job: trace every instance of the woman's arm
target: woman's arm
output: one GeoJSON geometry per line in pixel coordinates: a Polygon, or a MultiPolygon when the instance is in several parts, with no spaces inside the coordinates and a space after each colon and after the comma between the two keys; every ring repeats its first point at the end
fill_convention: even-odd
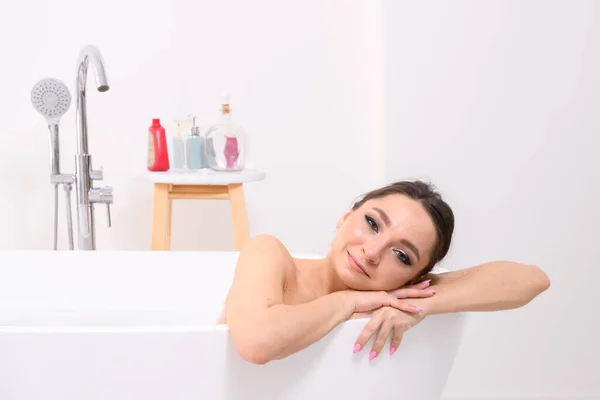
{"type": "Polygon", "coordinates": [[[409,302],[403,302],[388,292],[371,292],[341,291],[326,295],[304,304],[292,305],[283,304],[283,296],[287,274],[295,269],[295,265],[290,255],[283,245],[274,237],[262,234],[252,239],[240,253],[232,286],[228,295],[226,307],[226,319],[233,342],[241,357],[255,364],[263,364],[272,360],[284,358],[318,341],[338,325],[346,320],[356,311],[368,311],[386,306],[392,306],[410,313],[421,311],[409,302]]]}
{"type": "Polygon", "coordinates": [[[286,279],[286,268],[293,267],[291,257],[283,245],[274,237],[267,235],[260,235],[253,238],[241,251],[226,306],[227,321],[232,339],[241,357],[254,364],[263,364],[271,360],[283,358],[317,341],[350,316],[354,311],[354,306],[348,299],[344,292],[340,292],[321,297],[311,302],[299,305],[283,305],[283,291],[286,279]]]}
{"type": "Polygon", "coordinates": [[[417,299],[411,299],[411,303],[425,308],[427,315],[457,312],[498,311],[518,308],[525,305],[550,287],[550,282],[546,274],[539,267],[504,261],[497,261],[481,264],[470,268],[439,274],[430,274],[423,279],[432,279],[430,288],[436,291],[435,295],[429,298],[417,299]]]}
{"type": "Polygon", "coordinates": [[[550,286],[549,280],[545,273],[535,266],[525,265],[512,262],[490,262],[466,269],[440,274],[430,274],[423,278],[431,280],[429,289],[437,291],[433,296],[425,298],[414,298],[403,300],[424,308],[423,313],[415,315],[405,313],[385,307],[372,313],[355,313],[352,318],[363,318],[371,314],[371,318],[358,338],[356,344],[359,349],[365,346],[369,339],[376,334],[376,338],[370,354],[370,358],[377,356],[383,348],[388,336],[392,334],[390,353],[393,354],[400,344],[404,333],[428,315],[461,312],[494,311],[513,309],[524,306],[550,286]]]}

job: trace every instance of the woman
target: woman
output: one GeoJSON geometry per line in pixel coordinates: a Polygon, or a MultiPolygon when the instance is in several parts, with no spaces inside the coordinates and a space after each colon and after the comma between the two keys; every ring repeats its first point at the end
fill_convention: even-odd
{"type": "Polygon", "coordinates": [[[221,323],[227,323],[234,343],[241,357],[253,363],[261,364],[293,354],[319,340],[339,324],[347,319],[372,315],[354,347],[354,352],[360,351],[372,335],[378,335],[368,357],[372,359],[380,353],[388,336],[393,334],[390,350],[392,354],[400,344],[403,333],[429,315],[454,312],[506,310],[523,306],[549,287],[549,279],[538,267],[510,262],[492,262],[461,270],[437,274],[431,273],[434,267],[448,252],[454,228],[454,213],[429,184],[419,181],[403,181],[366,193],[341,219],[327,256],[321,259],[294,259],[278,239],[268,235],[255,236],[241,251],[221,323]]]}

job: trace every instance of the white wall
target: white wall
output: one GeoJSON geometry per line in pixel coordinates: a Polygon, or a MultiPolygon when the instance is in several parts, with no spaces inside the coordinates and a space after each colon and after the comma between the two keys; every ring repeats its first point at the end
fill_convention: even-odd
{"type": "MultiPolygon", "coordinates": [[[[0,177],[7,194],[0,198],[0,218],[5,228],[0,231],[0,242],[4,248],[27,249],[47,249],[52,247],[53,206],[48,163],[48,136],[45,122],[30,105],[29,92],[37,80],[50,75],[65,81],[74,95],[76,58],[82,46],[93,42],[104,55],[111,90],[105,93],[95,92],[89,76],[88,95],[90,150],[94,166],[104,165],[104,184],[114,186],[113,228],[107,228],[104,207],[97,207],[97,249],[149,249],[151,213],[151,184],[139,177],[146,167],[147,129],[153,117],[163,118],[168,129],[173,112],[193,112],[200,116],[217,116],[222,91],[232,92],[232,107],[251,138],[251,160],[268,173],[265,181],[246,186],[246,199],[252,234],[271,232],[299,251],[325,251],[337,220],[358,194],[372,187],[381,174],[383,162],[375,163],[375,146],[367,132],[376,136],[381,132],[371,115],[382,108],[380,64],[380,10],[360,1],[329,2],[309,1],[293,4],[276,1],[108,1],[101,4],[63,0],[41,1],[15,4],[11,13],[2,13],[0,29],[4,58],[2,80],[2,110],[4,130],[0,152],[0,177]]],[[[227,202],[175,201],[172,246],[174,250],[231,249],[234,241],[227,202]]],[[[62,170],[73,172],[73,155],[76,148],[74,103],[61,124],[62,170]]],[[[62,191],[60,249],[67,248],[62,191]]]]}
{"type": "Polygon", "coordinates": [[[595,342],[600,334],[595,305],[600,304],[597,284],[600,274],[597,263],[600,253],[597,243],[600,220],[600,163],[597,159],[600,99],[600,17],[597,1],[495,1],[411,2],[385,1],[385,129],[386,179],[424,178],[435,182],[454,208],[457,220],[455,241],[445,265],[456,269],[495,259],[512,259],[541,266],[551,276],[552,288],[524,309],[496,314],[474,314],[445,393],[448,397],[545,398],[556,396],[572,399],[586,395],[600,398],[600,383],[597,372],[600,348],[595,342]]]}
{"type": "MultiPolygon", "coordinates": [[[[73,94],[77,53],[88,42],[97,45],[105,59],[111,91],[102,94],[89,89],[90,150],[95,166],[104,165],[106,184],[114,187],[113,228],[106,228],[102,207],[97,210],[98,249],[146,250],[150,245],[151,185],[144,180],[147,127],[154,116],[168,124],[173,111],[190,111],[200,115],[215,115],[222,90],[232,91],[234,111],[252,138],[251,159],[268,174],[266,181],[247,185],[246,197],[252,235],[266,231],[279,236],[297,252],[325,252],[337,218],[358,194],[391,179],[428,177],[438,184],[457,212],[457,236],[447,264],[458,268],[491,259],[508,258],[539,264],[552,276],[553,289],[525,310],[474,317],[448,386],[447,396],[525,396],[555,392],[559,395],[600,394],[600,388],[590,369],[599,357],[598,350],[587,346],[599,332],[591,305],[599,300],[593,282],[598,273],[592,262],[599,255],[592,243],[598,221],[598,165],[594,158],[599,124],[594,112],[598,107],[598,28],[594,2],[456,2],[431,5],[394,1],[213,2],[203,1],[107,1],[100,4],[60,0],[14,3],[14,10],[0,14],[0,41],[3,52],[2,111],[4,132],[0,148],[0,175],[4,194],[0,198],[0,246],[15,249],[49,249],[52,244],[52,191],[48,179],[48,137],[44,121],[30,105],[29,92],[35,81],[49,75],[66,81],[73,94]]],[[[174,206],[173,243],[174,250],[230,249],[234,245],[227,203],[178,202],[174,206]]],[[[74,104],[62,122],[62,170],[72,171],[75,146],[74,104]]],[[[60,207],[60,249],[67,248],[62,195],[60,207]]]]}

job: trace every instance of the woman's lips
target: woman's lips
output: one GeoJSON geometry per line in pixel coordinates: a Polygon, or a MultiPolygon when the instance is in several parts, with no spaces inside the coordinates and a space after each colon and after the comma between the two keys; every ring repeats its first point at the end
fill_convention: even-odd
{"type": "Polygon", "coordinates": [[[361,264],[348,252],[347,254],[348,256],[348,260],[351,267],[361,273],[369,277],[369,276],[361,264]]]}

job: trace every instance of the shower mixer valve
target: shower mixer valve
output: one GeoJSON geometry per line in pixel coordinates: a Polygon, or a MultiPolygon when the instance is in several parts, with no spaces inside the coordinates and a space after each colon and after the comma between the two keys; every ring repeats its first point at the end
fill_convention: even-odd
{"type": "Polygon", "coordinates": [[[95,76],[96,87],[99,92],[105,92],[109,90],[103,59],[97,48],[92,45],[87,45],[80,51],[77,63],[76,90],[77,99],[76,106],[77,152],[75,156],[75,174],[61,173],[60,166],[59,120],[68,111],[71,101],[71,96],[66,85],[57,79],[51,78],[44,79],[36,83],[31,92],[31,100],[35,109],[46,118],[50,135],[50,162],[51,174],[50,181],[54,187],[54,250],[57,250],[58,202],[58,186],[62,185],[65,191],[65,198],[67,210],[67,225],[69,237],[69,249],[73,250],[74,246],[71,210],[71,187],[75,185],[76,206],[77,214],[77,238],[79,250],[95,250],[95,215],[94,204],[106,204],[108,227],[111,227],[110,206],[113,202],[112,187],[93,187],[93,181],[103,180],[103,172],[102,167],[96,170],[92,169],[91,156],[88,152],[88,141],[86,95],[86,88],[88,68],[90,63],[95,76]]]}

